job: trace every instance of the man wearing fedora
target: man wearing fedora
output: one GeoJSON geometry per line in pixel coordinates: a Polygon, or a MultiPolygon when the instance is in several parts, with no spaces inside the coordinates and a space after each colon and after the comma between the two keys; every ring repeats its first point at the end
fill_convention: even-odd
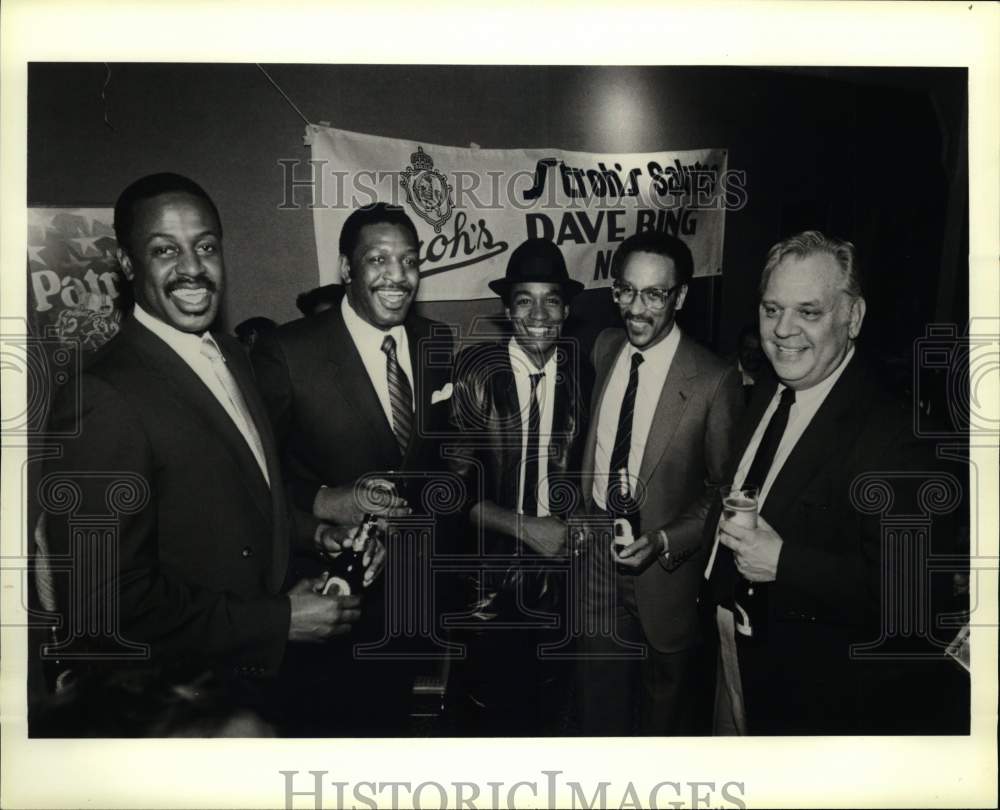
{"type": "Polygon", "coordinates": [[[504,277],[488,284],[502,298],[512,336],[498,342],[479,343],[463,351],[455,361],[450,417],[459,441],[451,466],[466,481],[468,529],[464,550],[485,562],[478,574],[469,578],[468,598],[470,622],[478,625],[462,636],[467,645],[467,660],[456,675],[460,685],[454,710],[458,731],[504,735],[555,733],[568,695],[568,672],[540,653],[540,643],[557,641],[563,634],[562,597],[566,573],[567,525],[564,518],[583,503],[577,486],[582,442],[586,429],[587,374],[571,341],[560,338],[572,299],[584,286],[570,278],[559,247],[545,239],[528,239],[512,252],[504,277]]]}

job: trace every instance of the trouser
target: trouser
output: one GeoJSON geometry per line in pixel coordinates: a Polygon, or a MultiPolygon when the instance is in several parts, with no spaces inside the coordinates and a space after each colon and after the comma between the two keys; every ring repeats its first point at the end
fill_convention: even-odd
{"type": "Polygon", "coordinates": [[[666,653],[657,651],[648,643],[640,621],[635,595],[634,576],[621,576],[613,616],[614,636],[590,635],[582,637],[579,646],[580,659],[576,667],[576,713],[580,732],[585,735],[653,735],[688,736],[705,732],[701,722],[702,694],[706,685],[700,676],[704,653],[701,645],[676,652],[666,653]]]}

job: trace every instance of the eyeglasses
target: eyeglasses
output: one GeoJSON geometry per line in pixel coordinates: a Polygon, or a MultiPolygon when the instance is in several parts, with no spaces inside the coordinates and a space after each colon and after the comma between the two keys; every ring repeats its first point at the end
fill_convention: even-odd
{"type": "Polygon", "coordinates": [[[630,306],[638,293],[644,306],[653,311],[661,311],[665,308],[670,297],[682,284],[677,284],[670,288],[650,287],[639,290],[627,284],[615,284],[612,289],[613,298],[615,302],[626,306],[630,306]]]}

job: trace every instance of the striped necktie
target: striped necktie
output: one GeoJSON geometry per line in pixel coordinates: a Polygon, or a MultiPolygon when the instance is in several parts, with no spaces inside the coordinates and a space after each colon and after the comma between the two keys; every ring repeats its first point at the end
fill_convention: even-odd
{"type": "Polygon", "coordinates": [[[639,367],[645,359],[639,351],[632,354],[629,378],[619,413],[619,420],[613,449],[610,457],[609,476],[606,503],[609,512],[627,514],[636,511],[631,489],[628,485],[628,463],[631,446],[634,409],[639,380],[639,367]],[[624,469],[624,481],[625,485],[623,493],[621,473],[624,469]],[[618,493],[618,497],[613,497],[613,493],[618,493]],[[612,507],[613,502],[617,508],[612,507]]]}
{"type": "Polygon", "coordinates": [[[386,335],[380,348],[386,355],[387,360],[386,369],[392,417],[392,428],[399,446],[401,456],[405,456],[412,428],[413,412],[413,397],[410,382],[398,362],[395,339],[390,335],[386,335]]]}

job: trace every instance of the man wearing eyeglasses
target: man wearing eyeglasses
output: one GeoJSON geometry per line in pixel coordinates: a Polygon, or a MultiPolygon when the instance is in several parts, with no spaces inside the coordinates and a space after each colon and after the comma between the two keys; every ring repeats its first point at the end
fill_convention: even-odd
{"type": "Polygon", "coordinates": [[[700,732],[698,695],[709,696],[708,675],[699,671],[701,637],[697,612],[697,599],[705,554],[701,528],[717,487],[721,484],[732,443],[733,428],[743,409],[738,371],[682,333],[674,321],[686,298],[694,267],[691,252],[681,239],[659,232],[644,232],[625,239],[613,260],[614,294],[625,328],[604,330],[598,338],[592,356],[596,377],[591,424],[584,451],[583,469],[591,509],[616,521],[618,534],[631,534],[635,540],[619,551],[608,542],[590,546],[583,610],[615,632],[584,636],[577,683],[581,732],[591,735],[687,735],[700,732]]]}

